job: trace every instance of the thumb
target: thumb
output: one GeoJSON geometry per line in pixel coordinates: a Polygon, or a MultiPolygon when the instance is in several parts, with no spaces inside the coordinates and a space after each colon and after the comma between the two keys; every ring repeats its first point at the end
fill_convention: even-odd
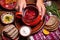
{"type": "Polygon", "coordinates": [[[42,17],[41,19],[43,19],[43,18],[45,14],[45,10],[46,12],[44,5],[41,10],[43,11],[41,11],[42,17]]]}
{"type": "Polygon", "coordinates": [[[26,6],[26,2],[23,6],[24,9],[26,6]]]}
{"type": "Polygon", "coordinates": [[[41,7],[37,5],[39,13],[40,16],[41,14],[41,7]]]}

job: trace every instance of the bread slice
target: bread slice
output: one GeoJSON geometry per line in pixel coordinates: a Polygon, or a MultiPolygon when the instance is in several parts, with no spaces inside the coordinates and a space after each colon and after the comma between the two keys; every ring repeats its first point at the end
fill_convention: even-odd
{"type": "Polygon", "coordinates": [[[50,16],[50,18],[47,22],[46,25],[49,26],[53,25],[56,21],[57,17],[56,19],[56,16],[50,16]]]}
{"type": "Polygon", "coordinates": [[[55,16],[54,15],[55,20],[56,20],[54,24],[52,25],[45,25],[44,28],[50,31],[53,31],[57,29],[59,24],[59,21],[57,17],[55,16]]]}
{"type": "Polygon", "coordinates": [[[49,31],[54,31],[58,29],[58,25],[56,25],[54,29],[50,29],[49,31]]]}
{"type": "Polygon", "coordinates": [[[58,29],[58,27],[59,23],[58,23],[52,27],[47,28],[47,26],[44,28],[50,31],[54,31],[54,30],[58,29]]]}
{"type": "Polygon", "coordinates": [[[16,26],[10,25],[6,25],[3,30],[3,31],[8,32],[14,28],[16,26]]]}
{"type": "Polygon", "coordinates": [[[57,21],[54,25],[50,26],[45,26],[44,28],[49,30],[52,29],[56,28],[58,24],[58,23],[57,21]]]}

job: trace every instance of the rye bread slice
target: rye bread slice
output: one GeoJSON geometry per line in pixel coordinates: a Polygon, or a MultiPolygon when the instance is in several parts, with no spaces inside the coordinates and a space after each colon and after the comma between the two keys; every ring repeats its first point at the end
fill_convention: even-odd
{"type": "Polygon", "coordinates": [[[47,26],[51,26],[51,25],[55,24],[57,17],[55,16],[50,16],[50,18],[47,22],[46,24],[47,26]]]}
{"type": "Polygon", "coordinates": [[[58,25],[56,25],[54,29],[50,29],[49,31],[54,31],[58,29],[58,25]]]}
{"type": "Polygon", "coordinates": [[[55,26],[59,24],[58,23],[57,21],[54,25],[50,26],[45,26],[44,28],[49,30],[52,29],[56,28],[58,26],[55,26]]]}
{"type": "Polygon", "coordinates": [[[52,25],[48,26],[50,25],[47,26],[46,24],[44,28],[48,30],[53,31],[57,29],[59,24],[59,21],[57,17],[56,18],[56,22],[52,25]]]}
{"type": "Polygon", "coordinates": [[[50,31],[54,31],[54,30],[58,29],[59,23],[58,21],[53,27],[49,26],[51,27],[45,26],[44,28],[50,31]]]}

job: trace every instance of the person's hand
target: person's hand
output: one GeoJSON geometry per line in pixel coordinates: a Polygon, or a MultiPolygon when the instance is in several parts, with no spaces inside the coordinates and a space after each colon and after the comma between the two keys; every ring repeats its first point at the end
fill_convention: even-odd
{"type": "Polygon", "coordinates": [[[18,29],[14,25],[7,25],[7,26],[5,26],[5,28],[3,29],[3,39],[10,38],[14,40],[18,38],[18,29]],[[6,36],[4,37],[4,35],[6,36]],[[6,35],[5,35],[6,34],[6,35]]]}
{"type": "Polygon", "coordinates": [[[17,3],[16,9],[20,10],[18,11],[21,12],[22,12],[22,9],[26,7],[26,0],[18,0],[17,3]]]}
{"type": "Polygon", "coordinates": [[[45,8],[44,4],[42,0],[37,0],[37,4],[36,4],[38,8],[40,16],[41,14],[42,16],[41,20],[42,20],[45,14],[45,8]]]}

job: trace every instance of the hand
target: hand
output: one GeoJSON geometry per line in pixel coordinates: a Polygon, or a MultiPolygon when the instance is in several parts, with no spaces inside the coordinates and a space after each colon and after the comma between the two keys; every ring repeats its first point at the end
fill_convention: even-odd
{"type": "Polygon", "coordinates": [[[5,34],[9,35],[8,36],[7,39],[9,37],[10,38],[14,40],[14,39],[18,38],[17,35],[18,37],[18,32],[17,28],[13,25],[9,25],[5,26],[5,28],[3,30],[3,37],[4,35],[5,34]],[[4,32],[5,32],[5,33],[4,33],[4,32]]]}
{"type": "Polygon", "coordinates": [[[16,9],[19,9],[19,12],[22,12],[22,9],[26,7],[26,1],[24,0],[18,0],[17,3],[16,9]]]}
{"type": "Polygon", "coordinates": [[[40,15],[42,15],[41,21],[42,20],[45,14],[45,8],[44,4],[42,0],[37,0],[37,5],[39,12],[40,15]]]}

